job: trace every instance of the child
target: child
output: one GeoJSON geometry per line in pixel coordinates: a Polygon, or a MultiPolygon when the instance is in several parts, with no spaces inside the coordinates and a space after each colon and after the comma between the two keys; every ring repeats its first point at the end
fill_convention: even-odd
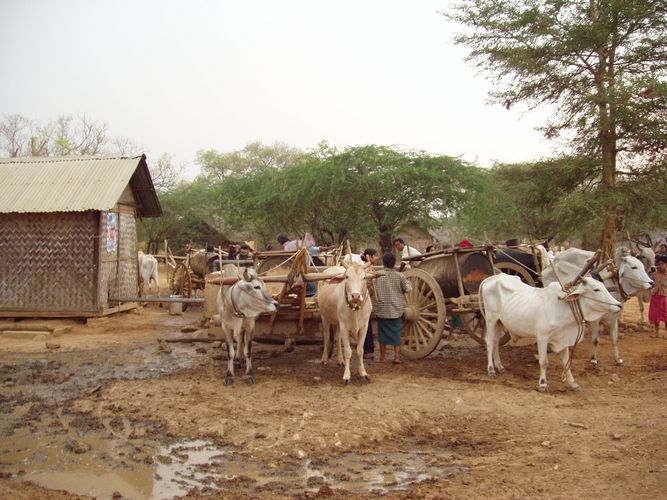
{"type": "MultiPolygon", "coordinates": [[[[659,338],[659,328],[660,322],[664,323],[667,330],[667,257],[660,256],[656,260],[657,271],[650,276],[654,281],[654,286],[652,292],[651,300],[649,308],[649,321],[655,326],[655,336],[659,338]]],[[[667,339],[667,332],[666,333],[664,339],[667,339]]]]}

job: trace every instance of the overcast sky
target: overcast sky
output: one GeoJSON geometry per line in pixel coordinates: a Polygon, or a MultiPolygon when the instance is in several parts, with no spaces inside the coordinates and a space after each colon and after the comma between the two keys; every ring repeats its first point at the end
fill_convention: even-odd
{"type": "Polygon", "coordinates": [[[68,0],[0,0],[0,114],[19,113],[44,122],[63,114],[82,115],[108,123],[111,136],[124,136],[145,147],[149,160],[166,152],[187,165],[189,178],[196,174],[195,156],[198,149],[235,150],[254,140],[270,143],[280,140],[298,148],[313,148],[322,138],[337,146],[372,144],[397,145],[456,156],[486,167],[494,161],[512,162],[535,159],[551,154],[551,148],[534,129],[545,117],[488,105],[486,93],[493,85],[464,60],[466,48],[453,46],[452,37],[457,28],[437,13],[448,6],[448,0],[220,0],[216,1],[68,0]]]}

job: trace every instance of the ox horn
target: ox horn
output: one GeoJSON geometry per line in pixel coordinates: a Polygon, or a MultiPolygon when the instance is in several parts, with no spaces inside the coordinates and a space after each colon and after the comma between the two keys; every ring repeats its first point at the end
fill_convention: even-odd
{"type": "Polygon", "coordinates": [[[599,273],[603,271],[603,270],[611,265],[613,261],[610,259],[605,262],[601,264],[597,267],[590,273],[593,275],[599,275],[599,273]]]}

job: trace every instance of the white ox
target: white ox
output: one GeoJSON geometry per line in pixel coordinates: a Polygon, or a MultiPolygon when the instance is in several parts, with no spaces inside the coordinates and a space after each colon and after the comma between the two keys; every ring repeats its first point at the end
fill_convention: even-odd
{"type": "Polygon", "coordinates": [[[144,296],[144,290],[147,296],[150,293],[151,281],[154,281],[157,291],[157,296],[159,296],[158,262],[154,256],[138,251],[138,264],[139,286],[139,295],[140,297],[144,296]]]}
{"type": "MultiPolygon", "coordinates": [[[[367,276],[363,266],[354,263],[349,265],[331,267],[323,272],[343,279],[321,284],[318,294],[318,299],[323,328],[324,345],[322,359],[322,365],[327,365],[328,359],[331,326],[337,327],[337,335],[343,346],[345,367],[343,378],[344,384],[349,384],[351,376],[350,371],[350,361],[352,352],[351,343],[356,345],[359,375],[366,380],[371,381],[364,367],[363,348],[372,306],[366,281],[367,276]]],[[[340,346],[337,350],[339,364],[343,363],[340,346]]]]}
{"type": "Polygon", "coordinates": [[[486,323],[487,371],[489,378],[495,378],[495,368],[500,372],[504,372],[499,353],[499,340],[505,328],[515,342],[524,339],[536,339],[540,366],[539,391],[547,390],[546,370],[548,364],[547,349],[560,354],[561,360],[565,369],[568,385],[577,392],[581,390],[575,381],[569,365],[570,355],[569,347],[573,346],[584,337],[572,307],[580,307],[581,315],[585,321],[595,321],[607,313],[620,311],[622,306],[605,288],[602,283],[592,278],[582,278],[569,293],[562,291],[560,285],[553,283],[545,288],[536,288],[523,283],[518,276],[499,274],[485,279],[481,284],[479,291],[486,323]]]}
{"type": "Polygon", "coordinates": [[[228,368],[225,380],[225,385],[231,385],[233,381],[235,352],[239,351],[242,344],[246,368],[247,383],[254,384],[254,378],[252,364],[252,344],[256,319],[260,314],[273,312],[277,310],[278,304],[268,292],[263,281],[259,279],[255,269],[245,267],[239,276],[237,267],[231,264],[226,264],[223,268],[224,277],[239,277],[238,281],[232,285],[223,286],[217,295],[217,308],[220,314],[222,330],[225,336],[228,359],[228,368]],[[234,344],[236,340],[236,351],[234,344]]]}
{"type": "MultiPolygon", "coordinates": [[[[637,251],[632,251],[632,255],[638,259],[642,263],[647,274],[652,273],[656,271],[655,262],[655,252],[650,248],[637,245],[637,251]]],[[[643,324],[647,323],[644,303],[649,303],[651,299],[651,293],[648,289],[637,293],[636,295],[640,312],[641,322],[643,324]]]]}
{"type": "MultiPolygon", "coordinates": [[[[623,248],[617,248],[615,260],[616,271],[613,275],[608,269],[601,272],[599,278],[615,299],[625,303],[630,297],[649,289],[653,287],[653,282],[646,272],[643,265],[637,258],[633,257],[623,248]]],[[[544,270],[542,274],[542,281],[545,286],[551,283],[558,282],[554,271],[560,280],[565,283],[575,278],[579,272],[593,256],[594,252],[573,248],[569,249],[556,255],[550,268],[544,270]]],[[[595,366],[598,364],[597,355],[597,349],[599,341],[600,320],[609,326],[609,330],[612,343],[615,362],[619,365],[623,365],[618,346],[618,323],[621,311],[608,313],[598,320],[590,323],[593,347],[591,357],[591,364],[595,366]]]]}

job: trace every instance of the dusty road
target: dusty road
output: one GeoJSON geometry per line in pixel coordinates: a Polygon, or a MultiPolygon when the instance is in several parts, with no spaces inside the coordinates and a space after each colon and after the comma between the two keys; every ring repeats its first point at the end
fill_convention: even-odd
{"type": "Polygon", "coordinates": [[[318,346],[299,346],[290,354],[278,346],[257,345],[255,352],[256,385],[248,386],[240,375],[232,387],[224,387],[223,351],[208,344],[169,344],[171,352],[160,350],[156,338],[179,336],[181,327],[196,322],[200,313],[196,308],[182,316],[170,316],[156,307],[147,307],[142,314],[122,313],[93,328],[79,323],[68,333],[49,341],[59,344],[57,349],[46,349],[44,340],[0,338],[0,498],[111,498],[115,492],[126,498],[173,498],[178,496],[277,497],[349,496],[401,498],[466,498],[495,497],[571,498],[586,495],[601,498],[665,498],[667,489],[667,341],[652,338],[639,324],[634,300],[629,307],[620,347],[626,367],[614,367],[608,336],[602,336],[600,368],[588,368],[589,338],[577,349],[572,371],[585,393],[576,396],[561,383],[559,359],[550,354],[549,394],[536,392],[538,371],[534,347],[501,349],[507,372],[491,382],[485,375],[485,351],[467,338],[442,342],[438,351],[425,360],[394,365],[371,362],[367,367],[373,382],[364,384],[354,373],[351,386],[342,386],[342,368],[320,366],[318,346]]]}

